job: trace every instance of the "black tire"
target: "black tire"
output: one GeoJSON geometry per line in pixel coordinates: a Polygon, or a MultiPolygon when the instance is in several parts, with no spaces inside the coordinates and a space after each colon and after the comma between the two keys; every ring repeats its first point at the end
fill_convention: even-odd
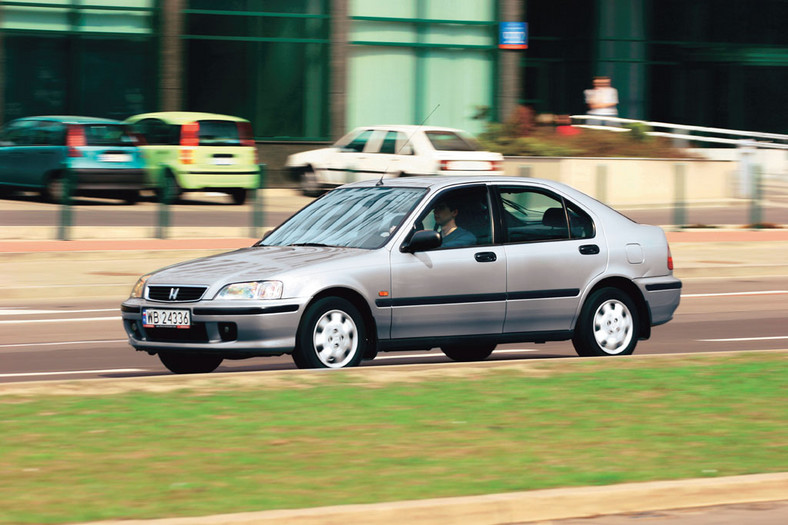
{"type": "Polygon", "coordinates": [[[296,345],[292,356],[295,363],[299,368],[343,368],[357,366],[368,351],[367,329],[362,316],[356,307],[347,300],[336,297],[327,297],[317,301],[307,309],[302,319],[296,335],[296,345]]]}
{"type": "Polygon", "coordinates": [[[572,341],[576,351],[580,356],[598,356],[629,355],[633,353],[638,341],[640,330],[640,321],[637,309],[631,297],[620,289],[608,287],[599,289],[590,295],[583,306],[574,333],[572,341]]]}
{"type": "Polygon", "coordinates": [[[121,197],[125,204],[130,205],[135,205],[140,199],[140,195],[138,191],[131,190],[123,193],[122,197],[121,197]]]}
{"type": "Polygon", "coordinates": [[[56,204],[61,204],[64,202],[65,192],[65,183],[61,174],[53,174],[47,178],[45,187],[41,192],[42,199],[48,202],[56,204]]]}
{"type": "Polygon", "coordinates": [[[199,354],[175,352],[161,352],[158,354],[161,361],[167,369],[176,374],[196,374],[213,372],[222,362],[223,358],[219,356],[204,354],[199,354]]]}
{"type": "Polygon", "coordinates": [[[309,197],[320,197],[325,191],[318,186],[315,172],[311,166],[306,168],[301,172],[300,176],[302,195],[309,197]]]}
{"type": "Polygon", "coordinates": [[[229,192],[233,202],[236,205],[242,205],[246,202],[248,193],[246,189],[240,188],[242,189],[234,189],[229,192]]]}
{"type": "Polygon", "coordinates": [[[441,349],[446,356],[455,361],[464,362],[480,361],[484,360],[492,354],[496,346],[495,344],[461,344],[457,345],[452,345],[442,346],[441,349]]]}

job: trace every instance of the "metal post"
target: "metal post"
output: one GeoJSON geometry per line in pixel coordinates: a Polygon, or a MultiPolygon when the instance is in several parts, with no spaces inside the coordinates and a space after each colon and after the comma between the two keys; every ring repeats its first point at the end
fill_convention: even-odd
{"type": "Polygon", "coordinates": [[[762,209],[761,205],[762,189],[761,181],[762,177],[762,170],[760,165],[755,164],[751,166],[751,180],[752,184],[750,206],[750,228],[760,228],[763,226],[762,221],[762,209]]]}
{"type": "Polygon", "coordinates": [[[156,238],[163,239],[167,237],[168,230],[170,223],[170,208],[173,198],[175,180],[170,176],[165,175],[160,178],[159,185],[159,205],[158,222],[156,232],[156,238]]]}
{"type": "Polygon", "coordinates": [[[608,172],[606,164],[598,164],[596,170],[596,199],[601,202],[606,203],[608,199],[607,191],[608,185],[608,172]]]}
{"type": "Polygon", "coordinates": [[[250,237],[255,238],[259,238],[261,235],[261,231],[264,227],[264,220],[263,191],[265,186],[266,168],[267,168],[266,164],[259,164],[258,182],[257,187],[254,191],[253,205],[252,210],[252,223],[250,231],[250,237]]]}
{"type": "Polygon", "coordinates": [[[686,163],[676,163],[674,166],[674,193],[675,197],[674,202],[674,225],[679,228],[685,227],[687,221],[686,204],[686,163]]]}
{"type": "Polygon", "coordinates": [[[62,189],[60,193],[60,221],[58,238],[65,241],[70,240],[70,230],[72,223],[72,217],[73,213],[72,206],[72,196],[75,185],[74,174],[71,169],[64,169],[62,181],[62,189]]]}

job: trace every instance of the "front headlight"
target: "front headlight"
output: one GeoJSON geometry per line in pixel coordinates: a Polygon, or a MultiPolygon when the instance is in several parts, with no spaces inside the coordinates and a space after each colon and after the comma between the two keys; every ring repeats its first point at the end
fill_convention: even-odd
{"type": "Polygon", "coordinates": [[[268,300],[281,298],[283,293],[283,283],[280,281],[261,281],[257,282],[248,282],[228,284],[217,294],[216,299],[236,300],[239,299],[263,299],[268,300]]]}
{"type": "Polygon", "coordinates": [[[145,285],[151,274],[146,274],[139,278],[131,291],[130,298],[139,298],[143,297],[145,285]]]}

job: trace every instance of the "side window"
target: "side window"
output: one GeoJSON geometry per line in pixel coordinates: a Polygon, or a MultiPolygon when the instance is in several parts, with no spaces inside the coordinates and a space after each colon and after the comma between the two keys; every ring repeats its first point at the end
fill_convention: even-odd
{"type": "Polygon", "coordinates": [[[506,242],[511,243],[569,239],[569,230],[566,211],[564,207],[562,198],[537,190],[526,188],[502,188],[500,194],[501,199],[503,224],[506,242]]]}
{"type": "Polygon", "coordinates": [[[62,146],[66,144],[66,128],[65,124],[59,122],[43,121],[39,123],[37,133],[37,144],[52,146],[62,146]]]}
{"type": "Polygon", "coordinates": [[[31,121],[23,121],[10,124],[5,130],[3,134],[3,144],[10,146],[25,146],[30,145],[32,137],[31,132],[32,126],[36,123],[31,121]]]}
{"type": "Polygon", "coordinates": [[[373,130],[365,130],[354,138],[351,142],[344,146],[343,150],[349,150],[357,152],[362,152],[367,142],[370,138],[372,136],[373,130]]]}
{"type": "Polygon", "coordinates": [[[415,230],[432,229],[442,234],[442,248],[452,248],[492,244],[492,233],[490,209],[486,186],[475,186],[473,187],[446,191],[436,196],[427,209],[421,216],[415,226],[415,230]]]}
{"type": "Polygon", "coordinates": [[[569,216],[570,233],[572,238],[582,239],[593,238],[595,235],[595,229],[593,221],[589,215],[574,204],[567,202],[568,218],[569,216]]]}
{"type": "Polygon", "coordinates": [[[389,154],[393,154],[397,153],[397,139],[398,133],[393,131],[389,131],[384,138],[380,148],[380,153],[389,154]]]}

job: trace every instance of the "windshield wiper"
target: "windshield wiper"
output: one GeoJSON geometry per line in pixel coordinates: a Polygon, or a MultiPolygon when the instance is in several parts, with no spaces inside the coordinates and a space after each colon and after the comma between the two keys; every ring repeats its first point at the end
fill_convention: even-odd
{"type": "Polygon", "coordinates": [[[307,242],[305,243],[293,243],[288,245],[288,246],[309,247],[336,247],[333,245],[329,245],[321,243],[307,242]]]}

